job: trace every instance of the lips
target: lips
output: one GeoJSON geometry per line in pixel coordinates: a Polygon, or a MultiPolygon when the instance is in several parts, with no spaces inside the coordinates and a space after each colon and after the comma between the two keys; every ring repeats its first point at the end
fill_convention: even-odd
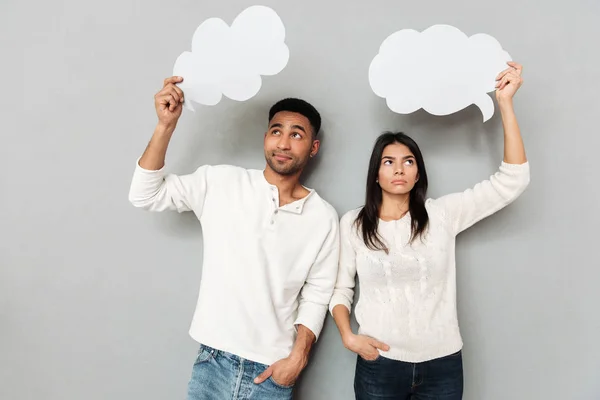
{"type": "Polygon", "coordinates": [[[287,161],[292,159],[291,157],[284,154],[278,153],[274,153],[274,156],[277,160],[282,161],[287,161]]]}
{"type": "Polygon", "coordinates": [[[393,180],[391,183],[395,185],[402,185],[407,183],[407,181],[405,180],[393,180]]]}

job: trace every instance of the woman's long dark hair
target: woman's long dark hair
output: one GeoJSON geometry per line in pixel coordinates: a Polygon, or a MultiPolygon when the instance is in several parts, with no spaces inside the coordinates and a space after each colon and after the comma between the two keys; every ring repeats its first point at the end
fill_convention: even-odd
{"type": "Polygon", "coordinates": [[[419,147],[413,139],[401,132],[385,132],[378,137],[371,154],[367,178],[365,205],[360,211],[355,221],[356,225],[362,234],[363,240],[367,248],[374,250],[384,250],[387,254],[389,250],[383,242],[378,232],[379,214],[382,201],[382,189],[377,182],[383,151],[390,144],[398,143],[407,146],[415,157],[418,169],[418,179],[409,196],[409,210],[411,218],[411,243],[418,237],[422,237],[428,225],[429,219],[425,204],[428,181],[423,157],[419,147]]]}

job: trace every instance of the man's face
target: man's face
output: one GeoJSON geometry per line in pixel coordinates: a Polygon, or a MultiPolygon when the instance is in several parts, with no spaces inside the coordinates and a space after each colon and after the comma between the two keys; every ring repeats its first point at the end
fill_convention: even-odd
{"type": "Polygon", "coordinates": [[[313,140],[312,128],[308,119],[303,115],[296,113],[284,111],[275,114],[269,124],[269,130],[265,133],[264,146],[265,156],[267,163],[272,170],[281,175],[293,175],[303,170],[307,163],[310,157],[317,154],[319,147],[319,140],[313,140]]]}

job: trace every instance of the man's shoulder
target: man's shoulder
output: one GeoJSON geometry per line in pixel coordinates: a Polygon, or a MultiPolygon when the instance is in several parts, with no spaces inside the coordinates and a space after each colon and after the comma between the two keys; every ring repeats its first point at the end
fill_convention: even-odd
{"type": "Polygon", "coordinates": [[[249,169],[242,167],[234,165],[228,164],[206,164],[197,168],[195,172],[198,173],[205,173],[210,176],[216,178],[222,178],[237,179],[250,178],[256,175],[256,170],[249,169]]]}
{"type": "Polygon", "coordinates": [[[329,202],[319,195],[316,189],[312,194],[313,199],[316,207],[318,207],[319,211],[329,218],[337,223],[339,216],[335,208],[329,202]]]}

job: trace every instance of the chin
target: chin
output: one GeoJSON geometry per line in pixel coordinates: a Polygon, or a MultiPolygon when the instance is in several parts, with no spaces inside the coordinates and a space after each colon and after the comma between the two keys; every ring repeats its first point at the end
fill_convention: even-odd
{"type": "Polygon", "coordinates": [[[270,164],[273,171],[280,175],[286,176],[295,174],[298,170],[297,168],[292,165],[280,165],[276,160],[272,160],[274,161],[270,164]]]}
{"type": "Polygon", "coordinates": [[[411,190],[410,189],[402,188],[397,188],[395,187],[390,190],[384,190],[388,193],[392,195],[404,195],[410,193],[411,190]]]}

